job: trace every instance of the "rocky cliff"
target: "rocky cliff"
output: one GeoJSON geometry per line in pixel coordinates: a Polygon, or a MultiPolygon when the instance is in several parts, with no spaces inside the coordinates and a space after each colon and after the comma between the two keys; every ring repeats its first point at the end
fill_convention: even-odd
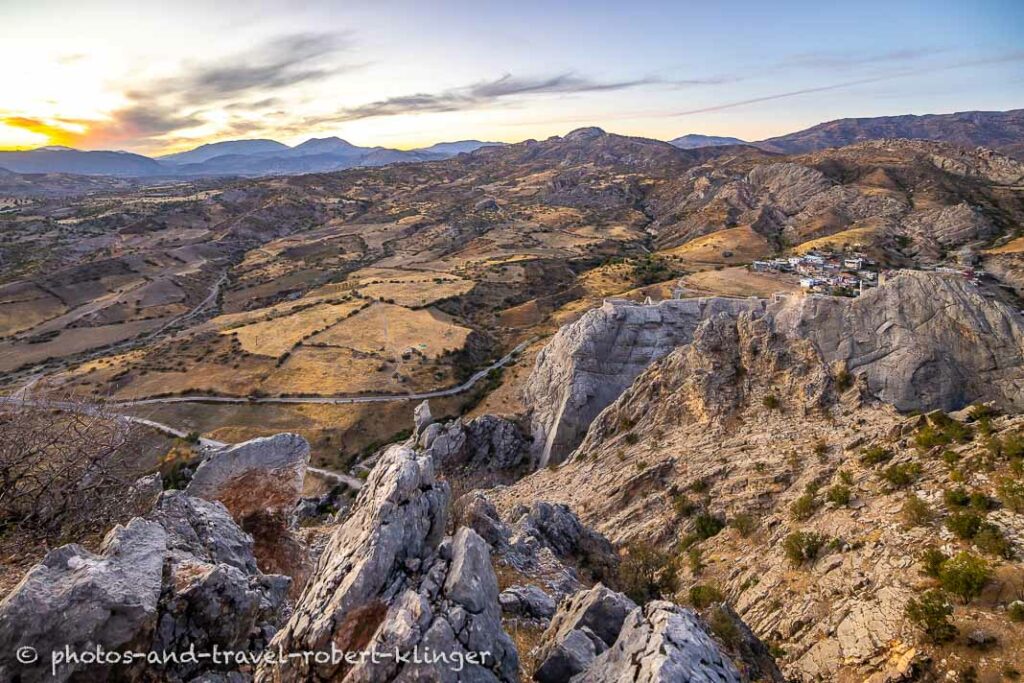
{"type": "MultiPolygon", "coordinates": [[[[763,318],[764,333],[784,337],[790,354],[809,344],[825,365],[865,383],[869,394],[902,410],[958,409],[974,401],[995,401],[1003,407],[1021,408],[1024,394],[1024,320],[1011,308],[985,297],[975,286],[954,275],[902,270],[881,286],[856,299],[813,295],[778,296],[770,302],[716,298],[670,301],[648,306],[609,301],[558,332],[539,355],[524,392],[531,407],[534,458],[539,466],[562,461],[580,442],[597,415],[628,388],[642,371],[655,361],[692,343],[701,325],[711,325],[689,352],[690,364],[676,370],[679,377],[725,385],[729,374],[737,372],[737,358],[726,359],[720,367],[696,367],[709,361],[701,346],[722,347],[721,335],[735,334],[729,323],[743,316],[748,326],[763,318]]],[[[713,392],[702,411],[709,413],[722,410],[730,400],[727,393],[713,392]]],[[[799,395],[807,388],[791,387],[799,395]]]]}
{"type": "Polygon", "coordinates": [[[542,468],[551,462],[561,462],[579,443],[593,418],[620,395],[647,366],[673,349],[690,341],[694,331],[703,319],[720,312],[733,315],[741,311],[762,309],[762,302],[713,298],[706,299],[670,300],[647,306],[624,302],[608,301],[601,307],[590,311],[576,322],[561,329],[540,353],[525,389],[525,403],[531,407],[532,452],[535,465],[542,468]]]}

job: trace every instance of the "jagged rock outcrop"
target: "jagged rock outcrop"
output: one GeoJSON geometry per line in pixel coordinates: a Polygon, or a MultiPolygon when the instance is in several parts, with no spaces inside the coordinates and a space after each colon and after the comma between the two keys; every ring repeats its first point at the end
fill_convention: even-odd
{"type": "Polygon", "coordinates": [[[588,668],[596,656],[609,648],[616,640],[628,615],[636,609],[638,605],[623,595],[598,584],[591,589],[579,592],[562,603],[542,638],[542,644],[536,657],[540,663],[533,678],[541,683],[554,683],[565,681],[588,668]]]}
{"type": "Polygon", "coordinates": [[[964,245],[983,242],[997,235],[999,231],[981,211],[965,203],[916,212],[907,217],[901,225],[902,232],[912,238],[911,251],[915,256],[932,261],[938,261],[948,249],[964,245]]]}
{"type": "MultiPolygon", "coordinates": [[[[95,555],[74,544],[50,552],[1,603],[0,608],[0,675],[3,680],[51,680],[47,654],[67,647],[78,653],[101,646],[104,650],[175,651],[193,646],[200,652],[217,646],[238,651],[262,649],[276,625],[291,580],[287,577],[259,574],[252,552],[252,540],[236,526],[223,506],[174,491],[163,493],[149,519],[136,518],[126,525],[113,528],[95,555]],[[18,647],[34,647],[41,657],[37,665],[23,666],[14,660],[18,647]]],[[[187,680],[212,666],[209,660],[146,668],[143,661],[128,666],[67,664],[59,670],[55,680],[103,680],[115,674],[125,679],[187,680]]]]}
{"type": "Polygon", "coordinates": [[[535,366],[525,390],[526,402],[531,408],[532,451],[535,464],[541,468],[551,462],[560,462],[576,447],[597,414],[619,396],[648,365],[677,347],[690,342],[694,331],[702,320],[719,312],[735,315],[742,311],[763,309],[763,304],[757,300],[711,299],[670,300],[647,306],[624,302],[607,302],[599,308],[590,311],[574,323],[561,329],[538,355],[535,366]]]}
{"type": "Polygon", "coordinates": [[[572,678],[573,683],[615,683],[626,680],[642,683],[667,683],[677,681],[697,683],[739,683],[745,680],[732,662],[722,651],[708,631],[706,626],[692,611],[664,601],[654,601],[632,611],[626,618],[616,641],[609,649],[597,656],[585,670],[572,678]]]}
{"type": "Polygon", "coordinates": [[[580,571],[585,571],[589,577],[600,579],[614,574],[618,560],[610,542],[603,536],[581,523],[577,515],[564,505],[535,501],[529,506],[518,506],[508,514],[509,523],[503,521],[496,508],[482,491],[473,491],[458,501],[462,522],[472,528],[491,545],[498,561],[535,580],[544,582],[548,589],[558,597],[570,595],[582,587],[580,571]]]}
{"type": "Polygon", "coordinates": [[[397,444],[384,452],[355,503],[348,519],[338,528],[286,626],[274,637],[273,646],[288,652],[373,649],[408,654],[428,647],[433,651],[477,657],[458,673],[442,663],[424,664],[402,663],[393,658],[320,664],[300,658],[260,668],[257,681],[397,681],[430,680],[512,681],[517,678],[518,658],[514,647],[501,626],[497,584],[486,542],[470,529],[462,528],[452,537],[444,537],[450,493],[447,483],[436,480],[433,456],[397,444]]]}
{"type": "Polygon", "coordinates": [[[293,590],[296,595],[306,583],[310,568],[305,549],[291,530],[291,520],[301,496],[304,478],[310,455],[309,445],[303,437],[293,434],[283,433],[268,437],[254,439],[213,451],[199,465],[185,490],[190,495],[223,503],[235,519],[255,539],[255,554],[263,571],[287,575],[293,578],[293,590]]]}
{"type": "Polygon", "coordinates": [[[664,601],[653,601],[639,607],[625,596],[598,584],[592,589],[580,592],[562,603],[543,637],[538,654],[539,665],[533,678],[540,683],[606,681],[610,682],[625,681],[676,682],[769,681],[780,683],[784,680],[764,645],[727,605],[713,605],[720,622],[728,625],[730,643],[721,643],[712,633],[706,622],[692,610],[664,601]]]}
{"type": "Polygon", "coordinates": [[[517,426],[508,420],[492,415],[484,415],[465,422],[461,418],[445,423],[429,423],[421,429],[417,419],[416,443],[433,457],[439,468],[446,472],[468,472],[510,470],[519,466],[527,455],[527,443],[517,426]]]}
{"type": "Polygon", "coordinates": [[[299,499],[310,453],[309,445],[301,436],[286,433],[254,439],[213,451],[202,461],[185,490],[190,495],[223,503],[238,521],[254,513],[291,512],[299,499]]]}

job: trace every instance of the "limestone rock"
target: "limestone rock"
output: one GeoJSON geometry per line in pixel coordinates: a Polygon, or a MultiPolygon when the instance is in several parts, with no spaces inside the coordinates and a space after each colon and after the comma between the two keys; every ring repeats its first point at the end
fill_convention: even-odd
{"type": "MultiPolygon", "coordinates": [[[[146,649],[158,620],[158,603],[161,593],[163,564],[167,548],[167,534],[159,523],[135,519],[126,526],[118,526],[107,535],[98,555],[75,545],[64,546],[48,553],[40,565],[35,565],[0,604],[0,680],[50,681],[49,653],[68,647],[76,653],[98,645],[109,651],[121,648],[146,649]],[[23,666],[14,658],[19,647],[33,647],[39,655],[36,665],[23,666]]],[[[64,681],[83,667],[70,665],[59,670],[56,680],[64,681]]],[[[98,677],[103,669],[94,669],[91,674],[98,677]]]]}
{"type": "MultiPolygon", "coordinates": [[[[71,544],[51,551],[0,604],[0,677],[4,680],[51,680],[45,654],[66,647],[77,653],[100,646],[106,650],[129,649],[136,651],[184,651],[193,645],[199,653],[215,646],[238,651],[260,650],[267,645],[265,636],[276,628],[290,583],[289,577],[259,574],[252,552],[252,539],[237,527],[222,504],[171,491],[163,493],[149,519],[138,518],[109,532],[98,555],[71,544]],[[41,654],[39,666],[23,667],[11,658],[21,646],[32,646],[41,654]]],[[[159,667],[136,662],[129,668],[118,666],[116,675],[130,679],[185,680],[201,673],[212,664],[208,659],[159,667]]],[[[114,672],[110,667],[68,665],[60,670],[57,679],[105,680],[114,672]]]]}
{"type": "Polygon", "coordinates": [[[853,375],[864,375],[870,394],[904,411],[954,410],[976,401],[994,401],[1002,408],[1024,409],[1024,321],[1018,313],[1001,303],[985,298],[977,288],[956,276],[916,271],[901,271],[876,288],[855,299],[820,296],[783,297],[769,307],[768,314],[776,332],[785,336],[810,340],[828,363],[843,362],[853,375]]]}
{"type": "Polygon", "coordinates": [[[285,433],[267,437],[254,439],[214,451],[198,467],[186,489],[189,495],[222,502],[237,520],[257,512],[274,511],[292,511],[299,499],[310,453],[308,442],[298,435],[285,433]]]}
{"type": "Polygon", "coordinates": [[[444,538],[450,492],[446,483],[435,479],[435,460],[429,453],[419,453],[402,444],[387,449],[372,471],[347,520],[337,529],[286,626],[275,636],[272,646],[288,652],[341,650],[367,650],[412,653],[417,647],[450,653],[491,653],[480,662],[470,663],[459,673],[441,663],[401,664],[394,659],[320,663],[299,659],[261,667],[256,676],[259,681],[402,681],[423,680],[514,681],[519,663],[514,647],[501,626],[497,584],[486,542],[470,529],[460,529],[454,537],[444,538]]]}
{"type": "Polygon", "coordinates": [[[577,321],[562,328],[539,354],[525,390],[525,401],[532,409],[533,460],[539,468],[551,462],[561,462],[578,445],[592,420],[627,388],[645,368],[677,347],[689,343],[695,330],[702,320],[719,312],[735,315],[742,311],[762,310],[764,304],[755,300],[712,298],[706,299],[668,300],[652,305],[639,305],[626,302],[609,302],[588,312],[577,321]]]}
{"type": "Polygon", "coordinates": [[[653,601],[629,614],[615,643],[605,652],[597,656],[587,669],[572,678],[573,683],[612,683],[625,680],[643,683],[686,681],[690,683],[740,683],[744,680],[737,668],[724,654],[700,619],[690,610],[662,601],[653,601]]]}
{"type": "Polygon", "coordinates": [[[418,439],[419,435],[429,426],[434,423],[428,400],[423,400],[414,410],[414,439],[418,439]]]}
{"type": "Polygon", "coordinates": [[[441,470],[447,472],[457,471],[464,472],[507,470],[517,467],[524,459],[527,451],[526,441],[515,424],[502,418],[491,415],[483,415],[467,422],[458,419],[444,424],[435,423],[426,428],[418,440],[418,445],[431,455],[441,470]]]}
{"type": "Polygon", "coordinates": [[[499,600],[503,612],[515,616],[538,619],[549,619],[555,614],[556,608],[555,602],[547,593],[535,586],[520,586],[516,585],[508,588],[500,593],[499,600]]]}

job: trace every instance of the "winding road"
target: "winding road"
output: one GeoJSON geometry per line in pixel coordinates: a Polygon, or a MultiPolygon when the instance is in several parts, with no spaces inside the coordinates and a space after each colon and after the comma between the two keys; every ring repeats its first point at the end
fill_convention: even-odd
{"type": "Polygon", "coordinates": [[[105,401],[106,405],[121,408],[158,404],[191,403],[267,404],[350,404],[387,402],[403,400],[417,401],[450,396],[465,392],[494,370],[508,364],[524,349],[537,338],[531,338],[514,347],[510,352],[490,365],[478,371],[463,383],[451,388],[419,393],[397,394],[380,394],[329,396],[259,397],[249,397],[193,395],[158,397],[125,401],[105,401]]]}

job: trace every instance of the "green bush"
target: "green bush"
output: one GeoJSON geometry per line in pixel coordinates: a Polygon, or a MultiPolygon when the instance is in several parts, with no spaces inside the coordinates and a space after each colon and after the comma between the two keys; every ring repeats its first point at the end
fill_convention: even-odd
{"type": "Polygon", "coordinates": [[[716,608],[707,617],[707,621],[712,633],[720,639],[727,647],[736,648],[741,644],[742,637],[738,627],[732,618],[721,608],[716,608]]]}
{"type": "Polygon", "coordinates": [[[795,567],[815,560],[826,539],[820,534],[813,532],[806,532],[798,531],[788,535],[784,541],[783,547],[785,555],[795,567]]]}
{"type": "Polygon", "coordinates": [[[997,479],[996,491],[1000,501],[1010,510],[1017,513],[1024,513],[1024,482],[1008,476],[997,479]]]}
{"type": "Polygon", "coordinates": [[[712,515],[709,513],[704,512],[697,514],[694,518],[694,533],[701,541],[712,537],[716,535],[724,528],[726,524],[724,519],[720,517],[712,515]]]}
{"type": "Polygon", "coordinates": [[[931,508],[923,499],[914,494],[910,494],[904,502],[901,511],[901,517],[906,524],[913,527],[927,525],[933,520],[933,514],[931,508]]]}
{"type": "Polygon", "coordinates": [[[691,500],[684,494],[680,493],[676,493],[673,497],[672,502],[674,511],[678,517],[688,517],[694,514],[699,507],[696,503],[691,500]]]}
{"type": "Polygon", "coordinates": [[[719,589],[713,586],[697,584],[691,587],[688,594],[690,604],[695,608],[702,610],[717,602],[724,601],[724,596],[719,589]]]}
{"type": "Polygon", "coordinates": [[[852,497],[850,487],[840,484],[838,484],[831,487],[826,494],[826,499],[836,505],[846,507],[850,502],[852,497]]]}
{"type": "Polygon", "coordinates": [[[948,620],[954,611],[942,591],[932,589],[926,592],[919,598],[911,598],[905,608],[905,617],[923,632],[926,640],[936,644],[952,640],[957,635],[957,628],[948,620]]]}
{"type": "Polygon", "coordinates": [[[940,577],[940,573],[943,563],[950,558],[940,550],[930,545],[922,551],[919,560],[923,566],[922,573],[927,576],[938,579],[940,577]]]}
{"type": "Polygon", "coordinates": [[[848,470],[842,469],[837,472],[840,481],[843,485],[850,486],[853,484],[853,476],[848,470]]]}
{"type": "Polygon", "coordinates": [[[955,512],[945,519],[945,525],[954,535],[963,540],[972,540],[981,528],[983,520],[980,515],[974,512],[955,512]]]}
{"type": "Polygon", "coordinates": [[[956,487],[958,488],[944,490],[943,497],[945,505],[949,508],[960,508],[967,507],[970,503],[970,496],[966,490],[962,487],[956,487]]]}
{"type": "Polygon", "coordinates": [[[804,494],[795,500],[790,506],[790,511],[791,515],[794,519],[802,521],[810,518],[814,513],[817,506],[814,496],[810,494],[804,494]]]}
{"type": "Polygon", "coordinates": [[[670,555],[645,542],[640,541],[629,546],[619,568],[619,578],[622,589],[629,597],[639,604],[671,594],[678,590],[678,575],[676,563],[670,555]]]}
{"type": "Polygon", "coordinates": [[[916,463],[902,463],[888,466],[881,472],[880,476],[893,487],[898,489],[907,487],[916,480],[920,473],[920,465],[916,463]]]}
{"type": "Polygon", "coordinates": [[[980,549],[986,553],[1006,559],[1011,559],[1013,555],[1012,547],[999,528],[993,524],[986,522],[981,527],[974,537],[972,542],[980,549]]]}
{"type": "Polygon", "coordinates": [[[1009,619],[1014,622],[1024,622],[1024,601],[1016,600],[1007,607],[1007,614],[1009,619]]]}
{"type": "Polygon", "coordinates": [[[886,462],[892,458],[893,454],[891,450],[876,445],[863,450],[861,456],[861,461],[863,465],[872,466],[886,462]]]}
{"type": "Polygon", "coordinates": [[[768,394],[763,398],[762,403],[764,407],[770,410],[775,410],[779,408],[781,404],[777,396],[773,394],[768,394]]]}
{"type": "Polygon", "coordinates": [[[729,525],[737,531],[744,538],[749,537],[756,529],[758,524],[756,519],[751,513],[740,513],[730,519],[729,525]]]}
{"type": "Polygon", "coordinates": [[[944,589],[950,593],[958,597],[966,604],[979,595],[991,576],[991,570],[985,560],[963,550],[955,556],[945,561],[940,568],[939,579],[944,589]]]}

